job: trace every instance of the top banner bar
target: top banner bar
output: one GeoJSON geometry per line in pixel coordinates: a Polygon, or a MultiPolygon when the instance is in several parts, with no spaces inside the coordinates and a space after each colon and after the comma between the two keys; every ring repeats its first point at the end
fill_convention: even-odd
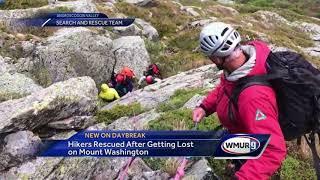
{"type": "Polygon", "coordinates": [[[46,15],[46,18],[108,18],[108,16],[102,13],[50,13],[46,15]]]}

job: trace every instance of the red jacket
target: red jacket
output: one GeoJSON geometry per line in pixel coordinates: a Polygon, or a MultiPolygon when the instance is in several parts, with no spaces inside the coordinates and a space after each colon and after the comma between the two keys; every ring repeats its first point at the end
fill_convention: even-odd
{"type": "MultiPolygon", "coordinates": [[[[222,74],[220,83],[217,88],[210,92],[208,96],[202,102],[201,106],[206,111],[207,115],[217,112],[221,124],[225,127],[232,133],[241,133],[270,134],[271,138],[267,147],[259,159],[247,160],[245,163],[235,175],[240,179],[267,179],[275,173],[280,166],[286,155],[286,149],[285,142],[278,120],[278,109],[277,107],[275,93],[272,88],[265,86],[257,85],[251,86],[242,91],[238,100],[238,112],[234,112],[235,116],[235,121],[231,121],[228,116],[228,109],[229,97],[234,87],[235,83],[225,79],[224,75],[222,74]]],[[[254,41],[248,44],[255,46],[256,52],[256,62],[253,68],[248,75],[266,74],[265,63],[270,50],[264,43],[258,41],[254,41]]]]}

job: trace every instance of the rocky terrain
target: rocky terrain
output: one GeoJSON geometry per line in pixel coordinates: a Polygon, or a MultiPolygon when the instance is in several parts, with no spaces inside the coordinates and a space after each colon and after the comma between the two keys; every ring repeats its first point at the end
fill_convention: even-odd
{"type": "MultiPolygon", "coordinates": [[[[222,21],[233,24],[240,32],[244,41],[259,39],[267,41],[273,51],[289,50],[301,53],[316,66],[320,66],[320,19],[285,10],[260,8],[253,9],[233,1],[218,1],[130,0],[121,1],[111,0],[44,1],[38,0],[37,4],[7,4],[0,12],[0,163],[0,179],[117,179],[120,170],[127,162],[129,158],[67,158],[60,157],[44,158],[35,156],[45,139],[65,139],[82,129],[97,130],[113,129],[122,130],[153,129],[157,130],[192,129],[191,111],[218,82],[220,72],[198,51],[198,37],[201,27],[211,22],[222,21]],[[11,21],[15,18],[32,17],[44,12],[102,12],[111,17],[136,17],[135,23],[127,27],[87,28],[83,27],[71,28],[37,28],[13,27],[11,21]],[[142,76],[146,66],[151,63],[158,63],[165,78],[161,82],[135,90],[116,101],[107,104],[98,99],[99,86],[109,79],[113,70],[118,71],[124,66],[132,67],[138,79],[142,76]]],[[[126,179],[169,179],[174,175],[178,162],[176,158],[136,158],[129,169],[126,179]]],[[[303,179],[315,179],[315,174],[310,159],[310,153],[306,148],[304,142],[299,149],[292,142],[288,142],[289,155],[274,178],[292,179],[298,175],[303,179]]],[[[208,158],[192,160],[188,165],[184,179],[214,179],[215,175],[228,178],[224,171],[225,161],[208,158]]],[[[200,130],[211,130],[219,124],[216,116],[211,116],[198,126],[200,130]]]]}

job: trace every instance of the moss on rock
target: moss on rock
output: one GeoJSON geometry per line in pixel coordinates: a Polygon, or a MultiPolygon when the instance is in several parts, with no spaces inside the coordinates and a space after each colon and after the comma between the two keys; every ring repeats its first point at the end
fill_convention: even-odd
{"type": "Polygon", "coordinates": [[[146,112],[145,111],[140,104],[141,103],[131,103],[133,104],[125,105],[117,105],[112,108],[113,109],[107,110],[103,110],[97,111],[96,115],[98,123],[99,122],[105,122],[107,125],[111,123],[115,120],[119,118],[127,116],[129,117],[138,115],[144,112],[146,112]]]}

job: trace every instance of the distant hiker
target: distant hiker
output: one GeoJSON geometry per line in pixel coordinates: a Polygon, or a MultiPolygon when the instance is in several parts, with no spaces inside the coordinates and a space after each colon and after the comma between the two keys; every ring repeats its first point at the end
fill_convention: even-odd
{"type": "Polygon", "coordinates": [[[150,64],[146,69],[146,71],[144,71],[144,76],[146,76],[150,75],[157,78],[162,79],[162,76],[159,68],[157,64],[150,64]]]}
{"type": "Polygon", "coordinates": [[[101,93],[100,91],[99,96],[100,98],[109,102],[113,101],[120,98],[117,92],[114,88],[108,88],[110,87],[106,84],[102,84],[101,87],[101,93]]]}
{"type": "Polygon", "coordinates": [[[240,79],[249,76],[266,74],[267,71],[265,66],[270,50],[267,45],[259,41],[254,41],[244,45],[240,45],[241,38],[239,33],[230,25],[220,22],[214,22],[204,27],[200,34],[200,48],[217,67],[225,72],[221,76],[221,83],[212,91],[208,95],[202,102],[200,106],[196,107],[193,111],[193,121],[198,122],[204,117],[217,112],[221,124],[231,133],[239,133],[270,134],[271,138],[263,154],[257,159],[246,160],[234,175],[236,179],[269,179],[278,169],[285,158],[286,154],[286,146],[284,137],[278,121],[278,110],[275,91],[270,86],[260,85],[255,85],[248,87],[241,92],[236,102],[236,108],[232,102],[231,96],[235,87],[240,79]],[[234,118],[230,117],[232,113],[234,118]]]}
{"type": "Polygon", "coordinates": [[[144,82],[148,85],[153,84],[157,82],[160,82],[161,80],[161,79],[153,77],[152,75],[147,75],[149,76],[145,76],[141,77],[138,83],[139,87],[142,86],[143,82],[144,82]]]}
{"type": "Polygon", "coordinates": [[[135,77],[134,71],[128,67],[124,67],[116,74],[113,72],[111,76],[111,78],[109,84],[112,87],[117,91],[121,98],[122,95],[123,96],[129,92],[131,92],[133,89],[133,80],[135,77]]]}
{"type": "Polygon", "coordinates": [[[141,87],[144,81],[147,85],[152,84],[158,82],[160,82],[162,77],[160,71],[159,67],[155,64],[153,64],[149,65],[146,69],[147,70],[143,72],[144,76],[141,77],[138,82],[139,87],[141,87]]]}

